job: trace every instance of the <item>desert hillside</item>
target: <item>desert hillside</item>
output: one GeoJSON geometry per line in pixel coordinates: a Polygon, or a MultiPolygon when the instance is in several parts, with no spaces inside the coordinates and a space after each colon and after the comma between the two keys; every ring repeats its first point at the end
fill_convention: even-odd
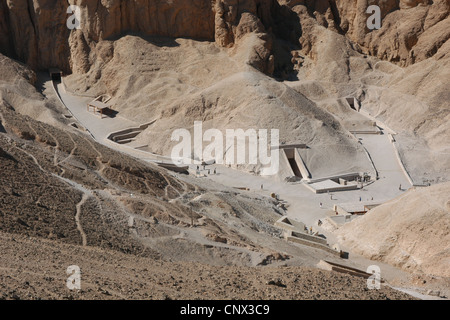
{"type": "Polygon", "coordinates": [[[138,4],[133,1],[120,5],[121,1],[88,1],[81,6],[83,29],[70,31],[65,26],[67,16],[64,6],[36,0],[1,2],[0,11],[4,23],[0,25],[0,39],[3,53],[21,60],[34,69],[57,67],[72,76],[66,81],[72,91],[95,95],[106,93],[112,95],[115,103],[124,116],[144,122],[158,120],[140,140],[141,145],[148,144],[153,152],[167,154],[173,145],[163,143],[175,128],[191,128],[195,120],[202,120],[212,127],[279,127],[283,142],[311,144],[316,157],[329,158],[334,152],[324,152],[322,146],[341,144],[346,151],[338,162],[342,167],[326,172],[334,166],[326,160],[319,172],[328,175],[357,171],[370,171],[367,164],[358,167],[353,164],[363,162],[364,152],[344,133],[356,121],[348,121],[350,111],[340,105],[342,98],[353,96],[359,100],[363,110],[391,127],[397,134],[401,155],[415,185],[447,181],[450,160],[447,142],[449,138],[448,113],[450,3],[446,0],[434,1],[385,1],[380,5],[382,22],[381,30],[368,30],[366,26],[368,1],[287,1],[263,0],[195,2],[188,5],[182,1],[162,2],[148,0],[138,4]],[[259,88],[262,78],[253,68],[278,79],[287,79],[286,85],[304,95],[298,97],[286,86],[273,84],[259,88]],[[239,89],[243,87],[259,89],[237,93],[230,83],[239,89]],[[319,106],[311,117],[307,110],[314,104],[319,106]],[[161,132],[161,140],[153,142],[154,131],[161,132]],[[241,117],[250,110],[259,116],[241,117]],[[49,15],[53,24],[62,27],[56,29],[49,26],[49,15]],[[208,114],[214,114],[215,122],[210,121],[208,114]],[[305,114],[292,117],[292,112],[305,114]],[[278,117],[265,119],[275,113],[278,117]],[[279,95],[286,91],[286,99],[279,95]],[[345,130],[339,129],[339,121],[345,130]],[[286,118],[297,120],[286,122],[286,118]]]}
{"type": "Polygon", "coordinates": [[[254,268],[238,266],[214,266],[196,263],[182,262],[168,262],[91,247],[86,248],[67,244],[59,244],[53,241],[8,234],[0,232],[0,246],[2,250],[2,259],[0,263],[0,299],[45,299],[72,300],[76,299],[91,300],[177,300],[231,300],[328,300],[332,299],[349,300],[399,300],[411,300],[411,296],[386,287],[379,290],[367,290],[365,281],[348,275],[308,268],[296,267],[272,268],[254,268]],[[69,291],[64,286],[66,279],[65,270],[70,262],[77,260],[83,273],[83,290],[69,291]]]}
{"type": "Polygon", "coordinates": [[[403,196],[377,207],[364,216],[350,223],[339,229],[338,233],[344,244],[372,259],[384,261],[403,268],[443,277],[449,277],[449,255],[450,231],[449,218],[450,212],[449,183],[435,185],[428,188],[412,189],[403,196]]]}
{"type": "Polygon", "coordinates": [[[111,248],[128,253],[179,260],[191,260],[217,264],[257,265],[274,256],[284,259],[275,248],[296,252],[295,247],[285,246],[280,240],[281,232],[271,225],[282,212],[273,200],[266,198],[250,198],[229,190],[205,189],[182,180],[177,178],[154,165],[146,164],[91,141],[90,136],[60,130],[16,113],[13,109],[2,106],[0,115],[2,132],[1,141],[2,201],[1,206],[3,231],[56,240],[67,243],[111,248]],[[263,238],[260,232],[265,233],[272,239],[268,247],[257,245],[263,238]],[[240,223],[235,225],[232,220],[236,220],[240,223]]]}
{"type": "Polygon", "coordinates": [[[281,239],[281,232],[271,224],[284,212],[274,200],[264,197],[254,196],[213,184],[204,184],[200,188],[190,177],[181,177],[105,147],[74,128],[64,131],[17,113],[11,106],[0,105],[0,168],[2,176],[0,211],[2,258],[0,277],[3,299],[250,299],[408,299],[412,297],[386,287],[376,291],[367,291],[364,279],[312,269],[320,259],[333,260],[337,258],[320,250],[288,244],[281,239]],[[69,292],[63,284],[66,277],[65,268],[75,262],[83,269],[83,291],[69,292]],[[273,268],[260,268],[268,264],[273,268]],[[336,289],[346,286],[347,290],[336,289]]]}
{"type": "Polygon", "coordinates": [[[135,37],[127,36],[115,42],[111,53],[112,57],[108,63],[95,65],[87,74],[88,81],[85,76],[73,75],[67,78],[66,85],[71,88],[83,88],[87,86],[96,93],[104,90],[114,96],[117,108],[123,116],[142,123],[143,115],[149,120],[156,120],[145,132],[138,137],[134,145],[148,145],[152,152],[169,156],[176,142],[170,142],[172,131],[181,128],[193,129],[194,121],[203,121],[203,129],[215,128],[225,132],[225,129],[273,128],[280,130],[280,144],[306,143],[317,157],[329,154],[338,146],[342,152],[342,161],[332,166],[330,157],[325,157],[321,170],[326,175],[370,170],[370,166],[362,149],[333,115],[320,108],[302,94],[297,92],[287,85],[275,81],[235,58],[239,53],[230,57],[227,52],[209,43],[205,44],[190,40],[177,39],[178,46],[174,48],[160,48],[156,45],[135,37]],[[101,74],[100,81],[89,82],[97,74],[101,74]]]}
{"type": "MultiPolygon", "coordinates": [[[[0,248],[0,299],[404,299],[411,298],[392,287],[416,294],[437,290],[432,297],[449,298],[450,237],[450,0],[210,0],[83,0],[0,0],[0,248]],[[224,133],[230,129],[279,130],[279,145],[266,147],[271,153],[280,151],[282,160],[277,175],[263,176],[261,162],[225,165],[209,162],[177,168],[170,156],[176,144],[171,135],[179,128],[194,134],[194,123],[201,121],[203,130],[214,129],[224,133]],[[365,271],[369,265],[381,265],[386,282],[380,290],[367,290],[365,278],[317,269],[324,260],[365,271]],[[75,258],[84,270],[86,287],[75,293],[64,287],[65,269],[75,258]],[[367,26],[369,5],[379,5],[382,26],[371,31],[367,26]],[[80,29],[68,29],[68,5],[79,6],[80,29]],[[338,207],[351,208],[341,215],[338,207]]],[[[189,159],[196,157],[192,144],[189,159]]],[[[224,158],[231,147],[218,156],[224,158]]]]}

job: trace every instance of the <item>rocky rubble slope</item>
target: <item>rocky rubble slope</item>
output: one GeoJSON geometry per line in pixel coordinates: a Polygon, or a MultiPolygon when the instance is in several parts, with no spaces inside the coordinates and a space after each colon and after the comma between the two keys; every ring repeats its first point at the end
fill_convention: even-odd
{"type": "Polygon", "coordinates": [[[193,261],[214,264],[256,265],[289,258],[304,260],[310,255],[281,240],[281,231],[272,225],[282,212],[273,199],[242,194],[232,189],[211,186],[206,189],[197,186],[194,179],[175,175],[154,165],[150,165],[110,149],[91,140],[89,136],[74,129],[61,130],[17,113],[13,108],[0,105],[0,171],[2,175],[2,183],[0,187],[0,229],[5,232],[49,239],[59,242],[112,249],[127,253],[180,261],[193,261]]]}
{"type": "Polygon", "coordinates": [[[196,263],[178,263],[158,260],[90,247],[86,248],[52,241],[7,234],[0,232],[0,248],[2,255],[0,262],[0,299],[67,299],[112,300],[133,299],[168,300],[173,299],[192,300],[304,300],[328,300],[332,299],[347,300],[353,299],[370,300],[410,300],[410,296],[383,285],[381,290],[367,290],[366,280],[348,275],[302,267],[264,268],[254,268],[230,266],[212,266],[196,263]],[[66,286],[67,277],[66,269],[75,263],[81,270],[81,290],[69,291],[66,286]]]}
{"type": "Polygon", "coordinates": [[[443,277],[450,277],[450,271],[448,267],[450,263],[450,183],[435,185],[431,187],[412,189],[400,197],[384,204],[370,211],[365,215],[340,228],[338,233],[344,243],[353,251],[364,255],[371,259],[383,261],[410,271],[443,277]]]}

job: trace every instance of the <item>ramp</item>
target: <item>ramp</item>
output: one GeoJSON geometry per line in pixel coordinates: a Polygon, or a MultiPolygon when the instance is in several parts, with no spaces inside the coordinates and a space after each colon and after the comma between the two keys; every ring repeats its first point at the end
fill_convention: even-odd
{"type": "MultiPolygon", "coordinates": [[[[351,267],[339,264],[324,260],[322,260],[316,265],[320,268],[324,270],[340,272],[341,273],[349,274],[354,276],[361,277],[366,279],[372,276],[373,274],[368,273],[362,270],[361,270],[351,267]]],[[[380,278],[380,282],[383,283],[386,281],[380,278]]]]}

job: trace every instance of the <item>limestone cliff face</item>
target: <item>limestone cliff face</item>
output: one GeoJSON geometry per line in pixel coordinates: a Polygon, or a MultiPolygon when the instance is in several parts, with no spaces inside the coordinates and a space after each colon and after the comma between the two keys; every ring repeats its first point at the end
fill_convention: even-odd
{"type": "Polygon", "coordinates": [[[241,41],[249,41],[249,39],[243,39],[245,35],[250,33],[258,35],[259,41],[255,41],[253,52],[250,56],[248,63],[267,74],[272,75],[278,68],[278,72],[285,68],[286,61],[290,61],[290,57],[286,58],[290,53],[289,46],[299,47],[299,39],[302,33],[299,17],[289,7],[280,5],[276,0],[249,0],[245,1],[237,0],[220,0],[215,2],[214,8],[215,14],[215,40],[217,44],[223,47],[229,47],[233,46],[241,41]],[[283,45],[281,42],[289,43],[288,46],[283,45]]]}
{"type": "Polygon", "coordinates": [[[388,0],[384,1],[368,0],[278,0],[283,4],[288,6],[299,15],[303,30],[302,45],[307,48],[314,46],[316,39],[311,35],[313,26],[319,25],[345,35],[350,40],[355,44],[360,51],[403,66],[410,65],[433,56],[444,43],[450,39],[450,0],[388,0]],[[371,5],[378,5],[381,10],[382,26],[380,30],[368,30],[366,23],[371,14],[365,11],[371,5]]]}
{"type": "Polygon", "coordinates": [[[68,2],[55,0],[0,0],[0,52],[18,59],[36,69],[44,69],[56,65],[66,72],[85,73],[93,62],[90,54],[98,42],[104,39],[115,39],[126,33],[175,37],[184,37],[212,41],[223,47],[232,47],[247,33],[258,34],[261,41],[255,50],[254,60],[248,62],[267,74],[273,73],[275,61],[286,57],[277,47],[279,43],[275,40],[286,41],[292,45],[301,45],[308,51],[317,41],[310,31],[312,27],[319,25],[345,35],[365,53],[403,65],[409,65],[434,55],[437,51],[450,37],[450,0],[388,0],[384,1],[366,0],[205,0],[69,0],[81,8],[81,30],[70,30],[66,27],[68,2]],[[379,4],[382,12],[382,29],[373,31],[366,28],[367,16],[366,9],[370,4],[379,4]]]}
{"type": "Polygon", "coordinates": [[[19,59],[33,68],[42,69],[57,65],[66,72],[82,73],[88,71],[91,63],[89,59],[90,53],[99,41],[106,39],[114,39],[126,33],[137,33],[143,35],[152,35],[172,37],[185,37],[200,40],[216,41],[218,45],[226,47],[232,46],[247,32],[263,33],[264,44],[259,50],[263,55],[254,64],[268,74],[273,67],[270,39],[274,33],[278,37],[289,37],[296,42],[300,36],[298,21],[296,27],[292,27],[291,19],[282,19],[283,13],[291,14],[295,22],[296,15],[289,10],[284,10],[276,0],[215,0],[211,1],[199,0],[186,1],[182,0],[165,1],[159,0],[136,0],[132,1],[116,0],[95,0],[69,1],[81,7],[81,30],[69,30],[65,24],[70,15],[66,12],[68,4],[62,1],[52,0],[0,0],[0,36],[1,52],[19,59]]]}
{"type": "Polygon", "coordinates": [[[89,68],[87,60],[90,51],[99,40],[117,37],[126,32],[133,32],[145,35],[154,35],[176,37],[187,37],[210,40],[214,40],[214,13],[209,2],[201,0],[186,1],[182,0],[165,1],[153,0],[126,1],[114,0],[96,0],[68,1],[81,7],[81,30],[68,30],[66,22],[70,15],[67,13],[68,3],[64,1],[52,0],[0,0],[0,29],[1,33],[0,40],[2,46],[1,51],[6,54],[14,53],[16,57],[34,68],[47,68],[51,66],[58,66],[67,72],[71,71],[82,72],[89,68]]]}

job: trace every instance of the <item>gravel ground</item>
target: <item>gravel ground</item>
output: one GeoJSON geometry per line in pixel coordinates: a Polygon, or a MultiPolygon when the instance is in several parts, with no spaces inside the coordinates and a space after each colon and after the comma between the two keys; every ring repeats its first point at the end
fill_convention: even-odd
{"type": "Polygon", "coordinates": [[[381,290],[369,290],[364,279],[337,273],[302,267],[241,267],[229,266],[217,267],[195,263],[177,263],[125,254],[116,251],[58,243],[54,241],[0,233],[0,250],[2,258],[0,262],[0,299],[152,299],[156,300],[167,299],[234,299],[243,300],[276,299],[291,300],[314,299],[412,299],[410,296],[382,285],[381,290]],[[78,265],[81,270],[81,290],[70,291],[66,286],[68,275],[65,270],[72,265],[78,265]]]}

